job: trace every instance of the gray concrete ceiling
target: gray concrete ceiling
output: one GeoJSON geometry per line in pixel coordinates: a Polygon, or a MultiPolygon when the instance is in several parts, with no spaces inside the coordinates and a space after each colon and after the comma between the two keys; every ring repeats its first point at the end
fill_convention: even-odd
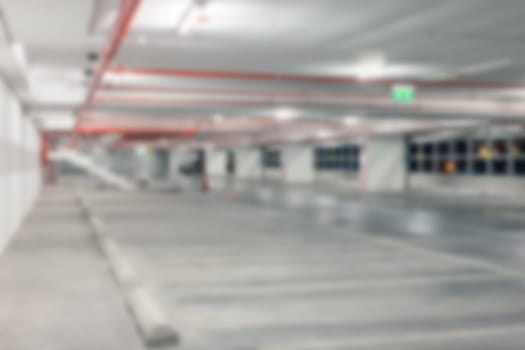
{"type": "MultiPolygon", "coordinates": [[[[522,44],[525,37],[522,21],[525,5],[524,0],[367,0],[208,0],[184,36],[179,25],[190,0],[143,0],[128,35],[110,67],[216,72],[248,72],[306,76],[341,77],[362,79],[351,84],[326,81],[292,81],[285,79],[207,79],[163,74],[107,73],[103,82],[104,88],[98,91],[94,112],[112,114],[182,116],[271,117],[280,109],[291,108],[300,111],[301,117],[319,119],[341,119],[358,114],[362,118],[439,120],[465,118],[483,121],[505,117],[518,121],[525,116],[522,99],[525,90],[525,48],[522,44]],[[392,81],[423,81],[418,88],[419,104],[410,108],[387,103],[392,81]],[[477,107],[473,98],[489,100],[492,104],[485,114],[477,107]],[[348,94],[337,99],[350,101],[345,104],[311,94],[348,94]],[[449,108],[439,110],[439,102],[455,101],[449,108]],[[290,94],[305,93],[301,100],[285,97],[290,94]],[[213,103],[223,97],[227,102],[213,103]],[[383,82],[369,84],[376,79],[383,82]],[[427,80],[438,84],[425,84],[427,80]]],[[[86,96],[90,78],[85,75],[86,68],[97,69],[87,58],[88,51],[103,51],[118,12],[119,0],[0,0],[0,4],[16,41],[22,43],[27,53],[28,63],[24,73],[28,84],[24,96],[33,113],[46,120],[75,117],[86,96]]],[[[5,65],[4,71],[13,71],[5,65]]]]}

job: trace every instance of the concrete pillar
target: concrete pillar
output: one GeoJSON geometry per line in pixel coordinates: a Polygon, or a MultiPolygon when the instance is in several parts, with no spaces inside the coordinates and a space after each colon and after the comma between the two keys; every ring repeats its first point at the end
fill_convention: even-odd
{"type": "Polygon", "coordinates": [[[315,181],[314,154],[313,148],[311,146],[299,145],[290,145],[284,147],[282,150],[282,162],[284,181],[291,184],[307,184],[315,181]]]}
{"type": "Polygon", "coordinates": [[[256,180],[261,178],[262,174],[261,157],[260,150],[257,148],[244,148],[235,150],[236,168],[236,178],[240,180],[256,180]]]}
{"type": "Polygon", "coordinates": [[[226,168],[227,162],[227,152],[223,150],[207,150],[205,155],[206,163],[206,171],[208,176],[213,177],[225,177],[227,174],[226,168]]]}
{"type": "Polygon", "coordinates": [[[226,187],[228,178],[227,169],[227,151],[223,150],[205,150],[205,167],[209,182],[210,189],[223,189],[226,187]]]}
{"type": "Polygon", "coordinates": [[[406,146],[406,138],[403,136],[373,136],[366,142],[363,155],[361,171],[361,180],[362,188],[368,192],[404,192],[407,188],[406,146]]]}

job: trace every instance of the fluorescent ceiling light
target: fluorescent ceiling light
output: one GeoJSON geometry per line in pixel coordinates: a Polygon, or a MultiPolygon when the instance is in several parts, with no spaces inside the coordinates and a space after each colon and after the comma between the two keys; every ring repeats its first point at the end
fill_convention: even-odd
{"type": "Polygon", "coordinates": [[[384,76],[386,68],[386,57],[382,54],[373,54],[366,56],[362,59],[358,63],[355,68],[355,73],[359,78],[364,79],[369,79],[378,78],[384,76]]]}
{"type": "Polygon", "coordinates": [[[134,21],[133,28],[139,30],[147,31],[168,30],[172,30],[177,24],[178,19],[182,17],[187,9],[185,1],[176,0],[149,0],[147,1],[143,1],[134,21]]]}
{"type": "Polygon", "coordinates": [[[343,62],[309,66],[309,70],[314,73],[351,76],[364,80],[368,79],[389,78],[420,78],[435,79],[443,77],[443,67],[424,65],[416,63],[399,63],[389,62],[383,54],[367,55],[351,63],[343,62]]]}
{"type": "Polygon", "coordinates": [[[343,119],[343,123],[348,126],[353,126],[360,123],[360,118],[357,116],[350,116],[343,119]]]}
{"type": "Polygon", "coordinates": [[[188,35],[191,30],[196,23],[198,23],[198,19],[204,16],[204,3],[194,0],[190,0],[188,4],[187,9],[181,19],[179,23],[177,31],[180,36],[184,36],[188,35]]]}
{"type": "Polygon", "coordinates": [[[330,138],[334,136],[334,133],[330,131],[326,130],[321,130],[316,133],[316,138],[319,139],[326,139],[330,138]]]}
{"type": "Polygon", "coordinates": [[[124,75],[125,74],[119,73],[107,73],[109,74],[105,74],[104,79],[105,82],[114,85],[118,85],[123,84],[125,80],[124,75]]]}
{"type": "Polygon", "coordinates": [[[274,116],[277,120],[281,121],[285,121],[294,119],[299,117],[299,113],[297,110],[290,108],[286,107],[282,107],[282,108],[277,109],[274,114],[274,116]]]}

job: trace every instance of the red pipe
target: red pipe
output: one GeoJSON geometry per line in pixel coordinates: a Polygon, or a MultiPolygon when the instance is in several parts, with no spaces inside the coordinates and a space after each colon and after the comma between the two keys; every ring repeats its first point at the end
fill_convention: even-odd
{"type": "Polygon", "coordinates": [[[257,96],[265,95],[268,96],[280,96],[285,95],[301,97],[307,97],[313,94],[321,94],[324,92],[314,92],[306,90],[283,90],[279,89],[265,90],[217,89],[209,88],[188,88],[168,87],[146,86],[120,85],[102,85],[99,91],[126,92],[153,93],[175,93],[198,94],[225,94],[257,96]]]}
{"type": "Polygon", "coordinates": [[[80,122],[84,114],[92,105],[96,92],[101,84],[105,74],[107,71],[112,61],[118,52],[125,38],[129,32],[134,18],[138,10],[141,0],[121,0],[120,10],[119,15],[112,30],[109,40],[97,68],[89,90],[85,101],[81,109],[80,117],[77,119],[80,122]]]}
{"type": "MultiPolygon", "coordinates": [[[[309,98],[339,98],[341,99],[322,101],[324,100],[306,99],[285,101],[279,101],[267,100],[267,98],[278,97],[296,97],[292,95],[287,95],[261,96],[261,99],[235,99],[235,96],[212,98],[215,96],[193,97],[189,98],[181,97],[160,97],[128,96],[99,96],[95,98],[94,104],[99,105],[103,105],[107,104],[114,105],[148,106],[185,105],[234,105],[245,106],[262,105],[266,106],[270,104],[295,103],[300,104],[341,105],[365,102],[383,102],[381,101],[393,102],[390,95],[382,93],[371,93],[369,94],[328,94],[310,95],[309,98]]],[[[464,102],[487,101],[481,97],[469,96],[462,97],[456,96],[447,96],[429,95],[417,99],[417,103],[424,103],[428,101],[438,101],[443,100],[447,101],[464,102]]],[[[414,103],[409,104],[399,104],[395,106],[408,106],[415,107],[414,103]]]]}
{"type": "Polygon", "coordinates": [[[381,85],[408,84],[423,87],[453,88],[494,89],[525,89],[525,83],[521,82],[507,82],[485,81],[463,80],[441,80],[387,79],[362,79],[357,77],[339,76],[301,75],[252,72],[228,71],[194,70],[129,67],[117,66],[108,68],[108,72],[119,74],[128,74],[169,77],[204,79],[249,80],[260,81],[315,83],[324,83],[354,85],[381,85]]]}
{"type": "Polygon", "coordinates": [[[42,134],[41,135],[41,139],[40,156],[41,164],[42,168],[46,168],[48,166],[49,162],[49,148],[50,138],[49,134],[45,133],[44,133],[42,134]]]}
{"type": "Polygon", "coordinates": [[[175,129],[157,128],[138,128],[118,126],[108,125],[79,125],[75,133],[86,135],[94,135],[117,134],[125,136],[146,137],[194,137],[198,131],[196,128],[179,128],[175,129]]]}
{"type": "Polygon", "coordinates": [[[114,105],[130,105],[134,106],[136,105],[140,106],[151,105],[155,106],[162,105],[182,105],[187,106],[210,105],[224,105],[229,106],[233,105],[264,106],[268,105],[268,102],[263,100],[259,101],[247,100],[246,101],[235,99],[212,99],[196,98],[176,99],[156,98],[140,97],[118,96],[113,97],[96,97],[94,100],[94,104],[99,105],[109,104],[114,105]]]}
{"type": "MultiPolygon", "coordinates": [[[[263,98],[282,97],[292,97],[315,98],[332,97],[370,99],[391,98],[390,94],[382,92],[370,93],[334,92],[306,90],[287,90],[283,89],[257,90],[197,88],[162,87],[150,86],[116,85],[102,85],[99,90],[109,92],[153,93],[193,94],[214,95],[254,96],[263,98]]],[[[482,96],[478,96],[474,94],[458,95],[424,93],[421,97],[425,100],[441,100],[445,99],[451,101],[468,101],[487,100],[482,96]]],[[[123,98],[123,96],[101,96],[100,99],[117,98],[123,98]]]]}

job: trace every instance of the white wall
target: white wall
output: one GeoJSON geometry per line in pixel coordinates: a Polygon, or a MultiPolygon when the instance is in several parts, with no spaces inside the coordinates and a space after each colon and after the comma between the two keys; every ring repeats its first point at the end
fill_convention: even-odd
{"type": "Polygon", "coordinates": [[[227,157],[227,152],[223,150],[207,150],[205,158],[206,162],[206,171],[208,176],[213,177],[225,177],[227,172],[226,173],[227,157]]]}
{"type": "Polygon", "coordinates": [[[13,235],[18,229],[22,221],[37,197],[40,187],[40,139],[39,134],[33,123],[27,118],[23,116],[20,104],[15,97],[8,89],[2,80],[0,83],[0,254],[13,235]]]}

